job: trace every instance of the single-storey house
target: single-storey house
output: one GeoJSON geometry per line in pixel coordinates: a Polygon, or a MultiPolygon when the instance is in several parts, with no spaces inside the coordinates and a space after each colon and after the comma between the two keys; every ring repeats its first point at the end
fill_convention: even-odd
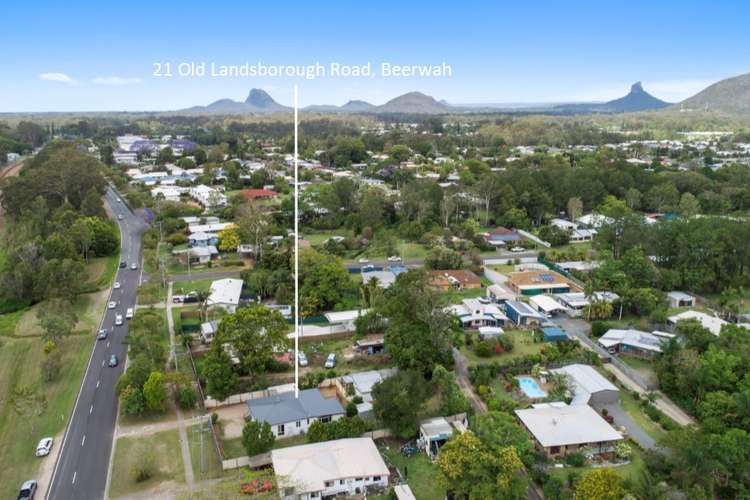
{"type": "Polygon", "coordinates": [[[271,199],[276,197],[279,195],[276,192],[268,189],[247,189],[240,192],[240,194],[246,199],[256,200],[259,199],[271,199]]]}
{"type": "Polygon", "coordinates": [[[521,236],[517,231],[503,227],[499,227],[485,234],[485,238],[488,243],[495,246],[504,246],[509,243],[517,242],[521,240],[521,236]]]}
{"type": "Polygon", "coordinates": [[[543,315],[538,312],[525,303],[514,300],[509,300],[504,303],[506,316],[517,325],[520,326],[527,326],[529,327],[540,324],[546,319],[543,315]]]}
{"type": "Polygon", "coordinates": [[[488,286],[486,290],[486,295],[488,299],[492,302],[496,303],[501,304],[509,300],[513,300],[516,298],[516,294],[504,286],[499,284],[493,284],[488,286]]]}
{"type": "Polygon", "coordinates": [[[210,287],[209,294],[206,303],[208,307],[216,306],[221,307],[231,313],[235,312],[239,304],[244,280],[240,279],[227,278],[213,281],[210,287]]]}
{"type": "Polygon", "coordinates": [[[578,290],[567,279],[557,272],[549,270],[530,270],[526,271],[509,273],[507,284],[510,289],[516,293],[521,295],[530,296],[542,294],[559,293],[565,293],[578,290]]]}
{"type": "Polygon", "coordinates": [[[672,334],[660,332],[650,333],[633,329],[610,329],[598,339],[598,343],[603,347],[611,354],[620,354],[643,358],[651,358],[662,352],[662,344],[666,342],[675,335],[672,334]]]}
{"type": "Polygon", "coordinates": [[[566,308],[559,302],[547,295],[534,295],[529,298],[529,304],[538,311],[548,317],[551,316],[566,312],[566,308]]]}
{"type": "Polygon", "coordinates": [[[380,270],[382,271],[374,270],[361,271],[362,281],[365,284],[369,283],[371,280],[376,279],[379,286],[385,289],[389,288],[396,280],[397,275],[390,270],[380,270]]]}
{"type": "Polygon", "coordinates": [[[728,322],[716,316],[714,316],[698,311],[692,310],[688,310],[667,318],[667,324],[672,328],[676,327],[679,321],[694,319],[698,321],[701,325],[712,333],[717,336],[721,333],[721,328],[728,322]]]}
{"type": "Polygon", "coordinates": [[[516,415],[532,437],[537,448],[551,458],[577,452],[584,448],[592,450],[596,453],[604,453],[613,451],[616,444],[623,440],[623,436],[592,408],[587,405],[568,405],[563,402],[533,404],[529,409],[515,410],[516,415]]]}
{"type": "Polygon", "coordinates": [[[562,374],[568,378],[573,394],[573,400],[570,405],[582,404],[599,405],[603,405],[615,403],[619,400],[619,389],[615,386],[590,365],[576,364],[572,364],[559,368],[550,370],[551,373],[562,374]]]}
{"type": "Polygon", "coordinates": [[[279,495],[282,500],[307,500],[329,498],[340,495],[351,496],[360,496],[368,492],[380,492],[388,486],[390,472],[372,438],[349,438],[290,447],[272,450],[271,459],[279,488],[279,495]]]}
{"type": "Polygon", "coordinates": [[[465,414],[459,414],[456,418],[436,417],[425,420],[420,423],[418,444],[426,453],[431,458],[436,457],[440,449],[454,434],[454,432],[463,433],[468,427],[468,421],[465,414]]]}
{"type": "Polygon", "coordinates": [[[340,378],[342,389],[346,392],[353,390],[355,396],[361,397],[363,402],[357,405],[358,413],[361,416],[367,416],[372,410],[372,406],[373,398],[371,394],[374,386],[399,371],[395,368],[387,368],[389,369],[376,370],[364,372],[357,372],[346,375],[340,378]]]}
{"type": "Polygon", "coordinates": [[[306,433],[312,423],[319,420],[325,423],[342,418],[346,413],[336,397],[325,398],[318,388],[299,391],[299,398],[295,398],[294,392],[283,393],[261,398],[248,400],[246,404],[248,409],[246,418],[261,422],[267,422],[271,427],[273,433],[277,438],[294,436],[306,433]]]}
{"type": "Polygon", "coordinates": [[[367,314],[370,310],[368,309],[357,309],[353,310],[326,312],[324,315],[329,324],[334,325],[339,325],[340,327],[335,330],[340,331],[354,332],[356,329],[356,321],[359,317],[367,314]]]}
{"type": "Polygon", "coordinates": [[[460,290],[480,288],[482,285],[480,277],[469,270],[441,270],[437,271],[431,271],[428,273],[430,285],[441,290],[446,290],[455,289],[460,290]]]}
{"type": "Polygon", "coordinates": [[[672,291],[667,293],[667,297],[670,308],[691,307],[695,307],[695,298],[687,293],[679,291],[672,291]]]}
{"type": "Polygon", "coordinates": [[[188,240],[191,247],[200,247],[215,246],[219,244],[219,239],[217,234],[211,233],[197,232],[189,235],[188,240]]]}
{"type": "Polygon", "coordinates": [[[452,305],[446,309],[456,315],[461,322],[463,327],[474,329],[487,326],[496,327],[502,327],[509,318],[502,311],[498,305],[490,303],[487,299],[463,299],[461,304],[452,305]]]}
{"type": "Polygon", "coordinates": [[[201,324],[200,335],[201,342],[205,344],[210,344],[212,341],[214,336],[217,331],[219,322],[216,320],[212,320],[201,324]]]}

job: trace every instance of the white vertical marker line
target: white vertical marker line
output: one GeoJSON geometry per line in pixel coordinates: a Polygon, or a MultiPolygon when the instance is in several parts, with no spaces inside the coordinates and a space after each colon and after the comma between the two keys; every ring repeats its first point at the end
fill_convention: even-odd
{"type": "Polygon", "coordinates": [[[294,351],[295,363],[295,398],[299,398],[299,330],[300,326],[299,293],[299,207],[298,203],[299,199],[298,176],[298,87],[295,83],[294,88],[294,234],[295,242],[294,246],[295,288],[295,346],[294,351]]]}

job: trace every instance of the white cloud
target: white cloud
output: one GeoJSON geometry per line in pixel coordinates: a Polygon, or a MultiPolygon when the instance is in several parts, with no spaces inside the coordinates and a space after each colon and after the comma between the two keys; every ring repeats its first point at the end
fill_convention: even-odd
{"type": "Polygon", "coordinates": [[[120,86],[136,84],[141,83],[141,80],[139,78],[131,77],[107,76],[108,77],[97,77],[92,80],[92,83],[99,85],[120,86]]]}
{"type": "Polygon", "coordinates": [[[63,73],[55,72],[48,73],[42,73],[38,75],[40,80],[57,82],[72,85],[76,83],[74,79],[63,73]]]}

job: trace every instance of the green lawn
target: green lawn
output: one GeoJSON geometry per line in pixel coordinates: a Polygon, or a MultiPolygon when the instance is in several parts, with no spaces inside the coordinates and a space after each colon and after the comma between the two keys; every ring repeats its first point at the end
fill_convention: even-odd
{"type": "Polygon", "coordinates": [[[241,438],[237,437],[238,438],[226,439],[221,439],[221,444],[223,451],[223,459],[237,458],[247,456],[247,452],[243,446],[241,438]]]}
{"type": "Polygon", "coordinates": [[[111,475],[110,496],[115,497],[139,493],[149,489],[163,482],[172,481],[180,483],[184,482],[184,470],[182,456],[179,443],[179,435],[177,430],[173,429],[142,437],[124,437],[117,440],[111,475]],[[151,455],[155,461],[154,473],[152,477],[142,482],[136,482],[132,476],[131,471],[132,467],[147,455],[151,455]]]}
{"type": "Polygon", "coordinates": [[[481,364],[485,364],[494,361],[502,362],[532,354],[539,353],[546,343],[541,342],[535,343],[532,332],[521,330],[508,330],[502,335],[512,338],[514,342],[514,347],[511,353],[494,354],[489,357],[481,357],[476,355],[473,350],[464,345],[460,349],[461,353],[467,358],[470,366],[481,364]]]}
{"type": "Polygon", "coordinates": [[[216,450],[212,435],[207,425],[201,426],[197,424],[186,429],[187,430],[193,473],[196,481],[217,478],[225,476],[221,464],[221,460],[216,450]],[[203,454],[203,468],[201,471],[201,449],[203,454]],[[203,430],[202,435],[202,446],[201,443],[201,429],[203,430]]]}
{"type": "Polygon", "coordinates": [[[647,416],[643,411],[639,403],[628,390],[620,388],[620,405],[630,418],[640,426],[649,436],[658,441],[664,437],[666,433],[661,427],[647,416]]]}
{"type": "Polygon", "coordinates": [[[22,316],[26,313],[27,309],[24,309],[10,313],[0,315],[0,336],[13,336],[16,329],[17,324],[22,316]]]}
{"type": "Polygon", "coordinates": [[[70,336],[61,343],[62,369],[56,380],[50,383],[43,382],[41,375],[41,362],[44,358],[43,347],[40,338],[1,338],[0,346],[0,447],[3,451],[0,455],[0,498],[15,498],[17,489],[24,480],[35,477],[43,460],[52,460],[52,458],[37,458],[34,454],[35,446],[42,437],[57,436],[55,445],[59,446],[69,413],[72,408],[91,349],[92,336],[70,336]]]}
{"type": "Polygon", "coordinates": [[[193,291],[200,292],[208,292],[212,283],[217,280],[214,278],[208,278],[204,279],[197,279],[190,281],[175,282],[173,285],[173,294],[177,295],[186,294],[193,291]]]}
{"type": "Polygon", "coordinates": [[[411,457],[405,457],[400,453],[398,444],[389,440],[389,448],[381,447],[380,450],[387,464],[391,465],[399,469],[402,474],[408,474],[406,480],[415,496],[417,500],[444,500],[446,492],[439,479],[440,474],[437,466],[430,461],[424,453],[419,453],[411,457]]]}

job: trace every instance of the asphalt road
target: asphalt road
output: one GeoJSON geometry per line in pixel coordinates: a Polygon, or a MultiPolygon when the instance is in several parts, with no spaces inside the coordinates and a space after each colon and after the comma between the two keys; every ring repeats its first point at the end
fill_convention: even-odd
{"type": "Polygon", "coordinates": [[[135,306],[137,289],[141,275],[141,236],[147,227],[145,222],[131,213],[124,203],[117,201],[119,195],[108,189],[105,199],[113,214],[122,214],[123,219],[118,221],[121,233],[121,261],[127,262],[127,268],[118,270],[115,280],[121,284],[121,288],[111,290],[109,301],[114,301],[118,305],[113,309],[107,309],[101,327],[108,329],[108,339],[96,341],[96,332],[91,332],[92,342],[92,352],[68,427],[66,431],[47,494],[47,498],[57,500],[75,500],[102,499],[104,495],[118,408],[114,387],[124,368],[127,350],[124,340],[127,333],[127,320],[119,327],[114,326],[115,316],[118,312],[125,317],[126,308],[135,306]],[[108,367],[108,359],[113,354],[117,355],[120,364],[114,368],[108,367]],[[138,263],[138,270],[129,269],[132,262],[138,263]]]}

